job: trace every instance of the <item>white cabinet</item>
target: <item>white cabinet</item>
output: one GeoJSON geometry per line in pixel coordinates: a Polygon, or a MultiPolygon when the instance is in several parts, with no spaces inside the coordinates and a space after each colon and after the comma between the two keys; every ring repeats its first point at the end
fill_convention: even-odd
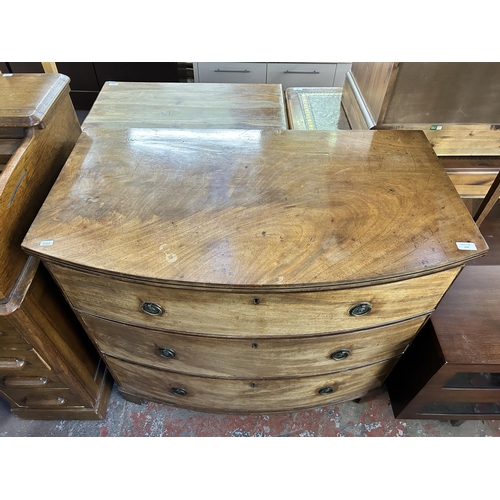
{"type": "Polygon", "coordinates": [[[257,83],[280,84],[285,88],[292,87],[342,87],[346,74],[351,67],[351,63],[294,63],[258,62],[254,63],[236,62],[227,63],[199,62],[193,64],[195,82],[212,83],[257,83]]]}
{"type": "Polygon", "coordinates": [[[195,81],[207,83],[266,83],[266,77],[267,67],[266,63],[230,63],[208,62],[206,63],[194,63],[198,70],[195,74],[195,81]]]}
{"type": "Polygon", "coordinates": [[[267,63],[267,83],[278,84],[282,84],[284,89],[288,87],[329,87],[333,86],[336,69],[336,64],[315,64],[267,63]]]}

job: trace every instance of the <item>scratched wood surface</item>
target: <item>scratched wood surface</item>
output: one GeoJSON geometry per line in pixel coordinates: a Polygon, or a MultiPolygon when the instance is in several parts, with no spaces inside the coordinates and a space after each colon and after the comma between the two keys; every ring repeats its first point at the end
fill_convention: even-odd
{"type": "Polygon", "coordinates": [[[100,92],[83,125],[83,129],[88,132],[97,128],[108,127],[136,127],[201,128],[260,129],[265,128],[288,129],[282,85],[273,84],[247,84],[177,83],[106,82],[100,92]]]}
{"type": "Polygon", "coordinates": [[[255,287],[270,286],[292,289],[310,286],[352,285],[396,280],[459,265],[485,253],[488,247],[429,144],[421,131],[281,131],[201,130],[133,129],[100,136],[82,135],[24,241],[25,250],[51,262],[63,262],[86,269],[166,283],[205,286],[255,287]],[[459,250],[456,242],[472,242],[477,250],[459,250]]]}

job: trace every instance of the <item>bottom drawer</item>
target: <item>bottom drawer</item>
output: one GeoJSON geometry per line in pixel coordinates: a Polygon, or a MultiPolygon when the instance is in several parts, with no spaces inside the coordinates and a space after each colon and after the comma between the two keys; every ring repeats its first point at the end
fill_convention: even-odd
{"type": "Polygon", "coordinates": [[[64,388],[55,388],[57,389],[45,388],[41,389],[37,388],[29,388],[10,389],[6,390],[2,387],[0,394],[13,403],[17,407],[40,408],[59,408],[80,406],[84,406],[77,396],[71,393],[70,389],[64,388]]]}
{"type": "Polygon", "coordinates": [[[373,389],[380,387],[398,358],[334,374],[297,378],[259,379],[221,379],[180,374],[129,363],[121,360],[105,357],[106,362],[113,376],[123,391],[141,398],[201,411],[230,412],[276,412],[323,406],[336,402],[354,399],[373,389]]]}

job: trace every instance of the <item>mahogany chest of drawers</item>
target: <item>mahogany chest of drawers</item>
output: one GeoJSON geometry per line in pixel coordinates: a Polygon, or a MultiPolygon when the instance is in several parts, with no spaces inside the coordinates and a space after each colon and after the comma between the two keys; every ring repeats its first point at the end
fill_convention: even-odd
{"type": "Polygon", "coordinates": [[[63,291],[126,397],[138,400],[149,400],[198,410],[220,412],[273,412],[315,407],[357,398],[382,385],[391,369],[432,312],[465,263],[484,254],[488,247],[421,131],[347,131],[140,129],[89,129],[80,138],[22,245],[28,253],[41,258],[63,291]]]}
{"type": "Polygon", "coordinates": [[[27,256],[21,249],[21,242],[78,138],[81,130],[69,97],[69,79],[62,75],[50,74],[8,75],[0,76],[0,393],[9,403],[14,414],[26,419],[96,419],[104,416],[112,381],[107,369],[53,280],[37,258],[27,256]]]}

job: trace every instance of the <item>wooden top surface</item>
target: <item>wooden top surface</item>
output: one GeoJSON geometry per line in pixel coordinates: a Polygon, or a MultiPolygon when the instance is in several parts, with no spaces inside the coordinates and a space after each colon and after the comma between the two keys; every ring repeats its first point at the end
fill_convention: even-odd
{"type": "Polygon", "coordinates": [[[424,274],[459,264],[484,253],[488,247],[448,177],[421,131],[298,131],[129,129],[101,135],[82,135],[24,241],[22,248],[47,260],[62,262],[79,267],[165,283],[207,286],[296,288],[351,285],[384,281],[424,274]],[[473,242],[478,250],[459,250],[455,242],[473,242]]]}
{"type": "Polygon", "coordinates": [[[275,84],[226,84],[204,83],[156,83],[124,82],[106,82],[82,126],[84,131],[97,127],[107,126],[152,128],[156,127],[177,128],[216,128],[259,129],[265,128],[288,129],[282,86],[275,84]]]}
{"type": "Polygon", "coordinates": [[[500,310],[498,305],[500,301],[500,265],[486,265],[484,266],[466,266],[445,295],[432,317],[432,323],[447,362],[454,363],[495,364],[500,366],[500,310]]]}
{"type": "Polygon", "coordinates": [[[68,85],[70,80],[67,76],[59,74],[19,74],[6,74],[0,75],[0,127],[31,127],[40,125],[46,113],[55,100],[68,85]]]}

